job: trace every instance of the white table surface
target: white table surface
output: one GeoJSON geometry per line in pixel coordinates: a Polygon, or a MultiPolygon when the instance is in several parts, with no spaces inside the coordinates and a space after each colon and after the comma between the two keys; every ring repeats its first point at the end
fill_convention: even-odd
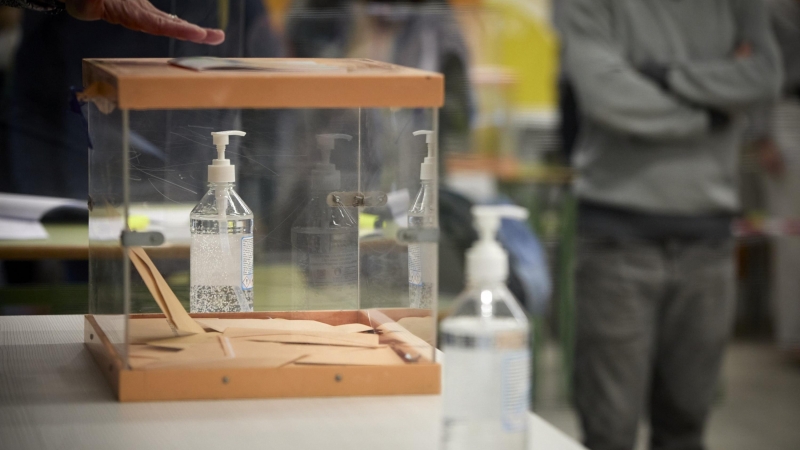
{"type": "MultiPolygon", "coordinates": [[[[74,316],[30,316],[0,317],[0,449],[168,449],[233,448],[350,450],[355,449],[436,449],[439,430],[440,396],[408,396],[164,402],[119,404],[83,344],[83,317],[74,316]]],[[[530,448],[537,450],[579,450],[583,447],[532,413],[530,419],[530,448]]]]}

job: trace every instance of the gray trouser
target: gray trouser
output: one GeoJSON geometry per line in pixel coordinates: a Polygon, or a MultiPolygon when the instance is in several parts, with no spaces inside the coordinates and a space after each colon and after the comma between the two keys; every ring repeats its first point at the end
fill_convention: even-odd
{"type": "Polygon", "coordinates": [[[583,427],[585,443],[590,450],[632,450],[635,445],[639,421],[647,412],[651,429],[651,448],[659,450],[702,450],[703,431],[715,390],[725,344],[730,334],[735,304],[734,293],[733,245],[731,240],[703,241],[668,240],[663,242],[598,240],[584,238],[579,241],[576,278],[576,317],[577,325],[574,372],[575,400],[583,427]]]}

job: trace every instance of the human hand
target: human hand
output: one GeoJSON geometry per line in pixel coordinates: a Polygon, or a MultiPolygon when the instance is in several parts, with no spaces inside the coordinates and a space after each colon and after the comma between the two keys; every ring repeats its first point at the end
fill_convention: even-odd
{"type": "Polygon", "coordinates": [[[769,138],[760,139],[756,144],[756,156],[759,163],[764,170],[770,175],[774,177],[780,177],[785,172],[785,161],[782,154],[773,140],[769,138]]]}
{"type": "Polygon", "coordinates": [[[118,24],[130,29],[154,35],[163,36],[204,44],[217,45],[224,41],[225,35],[222,30],[203,28],[185,21],[173,15],[168,14],[156,8],[147,0],[59,0],[64,2],[67,12],[73,17],[85,21],[102,20],[114,24],[118,24]]]}
{"type": "Polygon", "coordinates": [[[753,51],[751,46],[748,42],[740,43],[734,52],[734,57],[737,59],[741,59],[746,58],[751,56],[753,51]]]}
{"type": "MultiPolygon", "coordinates": [[[[730,113],[711,107],[707,107],[705,108],[709,118],[710,128],[712,132],[717,132],[722,131],[728,128],[732,119],[730,113]]],[[[742,42],[735,48],[733,56],[737,59],[742,59],[750,57],[753,52],[752,45],[746,42],[742,42]]]]}

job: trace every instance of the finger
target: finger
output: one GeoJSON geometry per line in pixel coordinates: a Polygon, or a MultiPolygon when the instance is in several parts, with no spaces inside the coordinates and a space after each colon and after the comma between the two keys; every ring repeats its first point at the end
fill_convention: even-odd
{"type": "Polygon", "coordinates": [[[224,31],[217,29],[203,28],[183,20],[174,15],[170,15],[156,9],[152,14],[157,18],[154,22],[155,31],[141,30],[151,33],[204,44],[217,45],[223,42],[225,38],[224,31]]]}
{"type": "MultiPolygon", "coordinates": [[[[147,0],[133,0],[117,1],[106,0],[102,19],[110,23],[119,24],[127,28],[145,33],[201,43],[208,37],[206,30],[196,25],[187,22],[173,15],[168,14],[156,8],[147,0]]],[[[97,1],[95,0],[82,0],[86,1],[97,1]]]]}
{"type": "MultiPolygon", "coordinates": [[[[217,45],[223,42],[225,38],[225,34],[221,29],[202,28],[198,26],[196,27],[203,29],[206,33],[205,39],[200,40],[190,39],[186,39],[194,42],[212,45],[217,45]]],[[[143,1],[142,6],[149,12],[157,16],[162,17],[169,21],[174,22],[176,21],[185,24],[196,26],[175,16],[176,15],[169,14],[157,8],[148,1],[143,1]]]]}
{"type": "Polygon", "coordinates": [[[212,45],[218,45],[225,41],[225,35],[224,31],[217,29],[206,29],[207,34],[206,39],[201,43],[212,45]]]}
{"type": "Polygon", "coordinates": [[[121,25],[150,34],[168,37],[200,43],[203,43],[207,39],[208,32],[203,28],[162,12],[144,12],[135,16],[129,22],[125,21],[121,21],[121,25]]]}

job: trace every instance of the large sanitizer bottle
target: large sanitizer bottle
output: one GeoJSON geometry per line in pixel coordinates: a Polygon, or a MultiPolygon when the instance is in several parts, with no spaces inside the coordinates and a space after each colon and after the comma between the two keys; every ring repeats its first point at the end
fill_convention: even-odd
{"type": "Polygon", "coordinates": [[[480,237],[467,254],[467,288],[456,301],[453,313],[441,323],[441,344],[444,355],[443,432],[441,449],[449,450],[521,450],[526,448],[526,436],[530,382],[529,325],[524,311],[505,284],[508,274],[508,255],[494,238],[503,217],[524,220],[528,211],[519,207],[506,205],[501,206],[475,206],[472,210],[480,237]]]}
{"type": "MultiPolygon", "coordinates": [[[[437,277],[437,243],[423,240],[408,245],[409,297],[409,306],[413,308],[430,309],[432,305],[432,300],[437,291],[436,281],[437,277]]],[[[428,148],[428,155],[421,164],[420,175],[421,186],[413,204],[408,213],[408,223],[409,229],[420,231],[427,229],[434,230],[438,228],[438,213],[436,209],[434,176],[436,176],[436,164],[433,152],[434,145],[432,141],[435,137],[432,131],[426,130],[413,132],[414,136],[425,135],[428,148]]]]}
{"type": "Polygon", "coordinates": [[[358,213],[356,208],[346,206],[334,196],[329,204],[329,195],[338,191],[341,186],[341,174],[329,160],[337,139],[352,140],[351,136],[343,134],[322,134],[317,136],[317,142],[321,155],[321,161],[315,165],[311,173],[311,199],[291,227],[292,257],[296,272],[292,284],[292,305],[294,309],[358,309],[358,213]]]}
{"type": "Polygon", "coordinates": [[[244,136],[242,131],[211,132],[219,156],[208,167],[209,190],[190,214],[191,240],[190,259],[190,312],[240,312],[253,311],[253,213],[234,190],[235,168],[225,156],[225,149],[231,135],[244,136]]]}

